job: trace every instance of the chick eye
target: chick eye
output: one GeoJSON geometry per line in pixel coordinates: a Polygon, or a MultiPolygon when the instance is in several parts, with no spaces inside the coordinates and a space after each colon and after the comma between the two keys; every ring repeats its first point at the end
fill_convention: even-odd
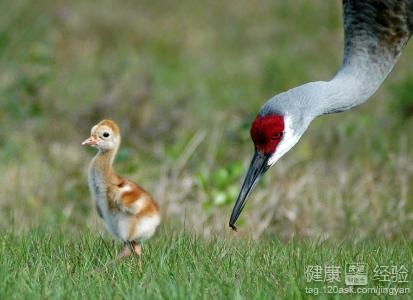
{"type": "Polygon", "coordinates": [[[103,138],[104,136],[106,138],[110,136],[109,132],[104,132],[103,134],[103,138]]]}
{"type": "Polygon", "coordinates": [[[282,138],[283,134],[282,132],[277,132],[273,134],[271,138],[273,140],[278,140],[282,138]]]}

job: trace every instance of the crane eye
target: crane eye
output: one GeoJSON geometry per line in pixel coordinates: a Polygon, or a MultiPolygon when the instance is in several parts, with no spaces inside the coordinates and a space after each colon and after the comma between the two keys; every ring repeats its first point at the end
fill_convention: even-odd
{"type": "Polygon", "coordinates": [[[282,132],[277,132],[273,134],[271,138],[273,140],[278,140],[282,138],[283,134],[282,132]]]}
{"type": "Polygon", "coordinates": [[[110,136],[109,132],[104,132],[103,135],[104,138],[108,138],[110,136]]]}

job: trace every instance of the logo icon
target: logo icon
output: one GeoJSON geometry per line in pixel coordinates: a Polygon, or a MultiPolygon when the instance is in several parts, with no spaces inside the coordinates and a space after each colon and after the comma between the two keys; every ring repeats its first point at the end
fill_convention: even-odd
{"type": "Polygon", "coordinates": [[[345,281],[346,285],[367,285],[368,278],[367,273],[367,265],[364,263],[346,263],[345,274],[345,281]]]}

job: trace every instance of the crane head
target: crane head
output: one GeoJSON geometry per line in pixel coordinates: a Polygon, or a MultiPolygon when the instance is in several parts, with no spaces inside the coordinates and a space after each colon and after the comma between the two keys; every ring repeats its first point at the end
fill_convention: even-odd
{"type": "Polygon", "coordinates": [[[249,194],[262,175],[283,155],[290,150],[297,141],[301,135],[292,130],[292,119],[279,114],[258,115],[253,122],[250,130],[250,134],[255,146],[255,151],[246,176],[242,185],[240,192],[233,209],[230,220],[229,225],[232,229],[236,230],[235,223],[244,207],[249,194]]]}

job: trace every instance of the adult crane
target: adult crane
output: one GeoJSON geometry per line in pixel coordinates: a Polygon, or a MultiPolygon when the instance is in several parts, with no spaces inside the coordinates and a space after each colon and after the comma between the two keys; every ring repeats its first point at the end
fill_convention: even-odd
{"type": "Polygon", "coordinates": [[[344,56],[342,64],[339,70],[331,80],[312,82],[296,87],[273,97],[263,105],[251,126],[250,133],[255,146],[255,152],[232,212],[229,225],[232,229],[236,230],[235,224],[246,202],[248,195],[259,178],[275,163],[296,144],[307,129],[313,119],[321,115],[346,111],[365,102],[378,88],[392,70],[413,31],[413,0],[343,0],[344,38],[344,56]]]}

